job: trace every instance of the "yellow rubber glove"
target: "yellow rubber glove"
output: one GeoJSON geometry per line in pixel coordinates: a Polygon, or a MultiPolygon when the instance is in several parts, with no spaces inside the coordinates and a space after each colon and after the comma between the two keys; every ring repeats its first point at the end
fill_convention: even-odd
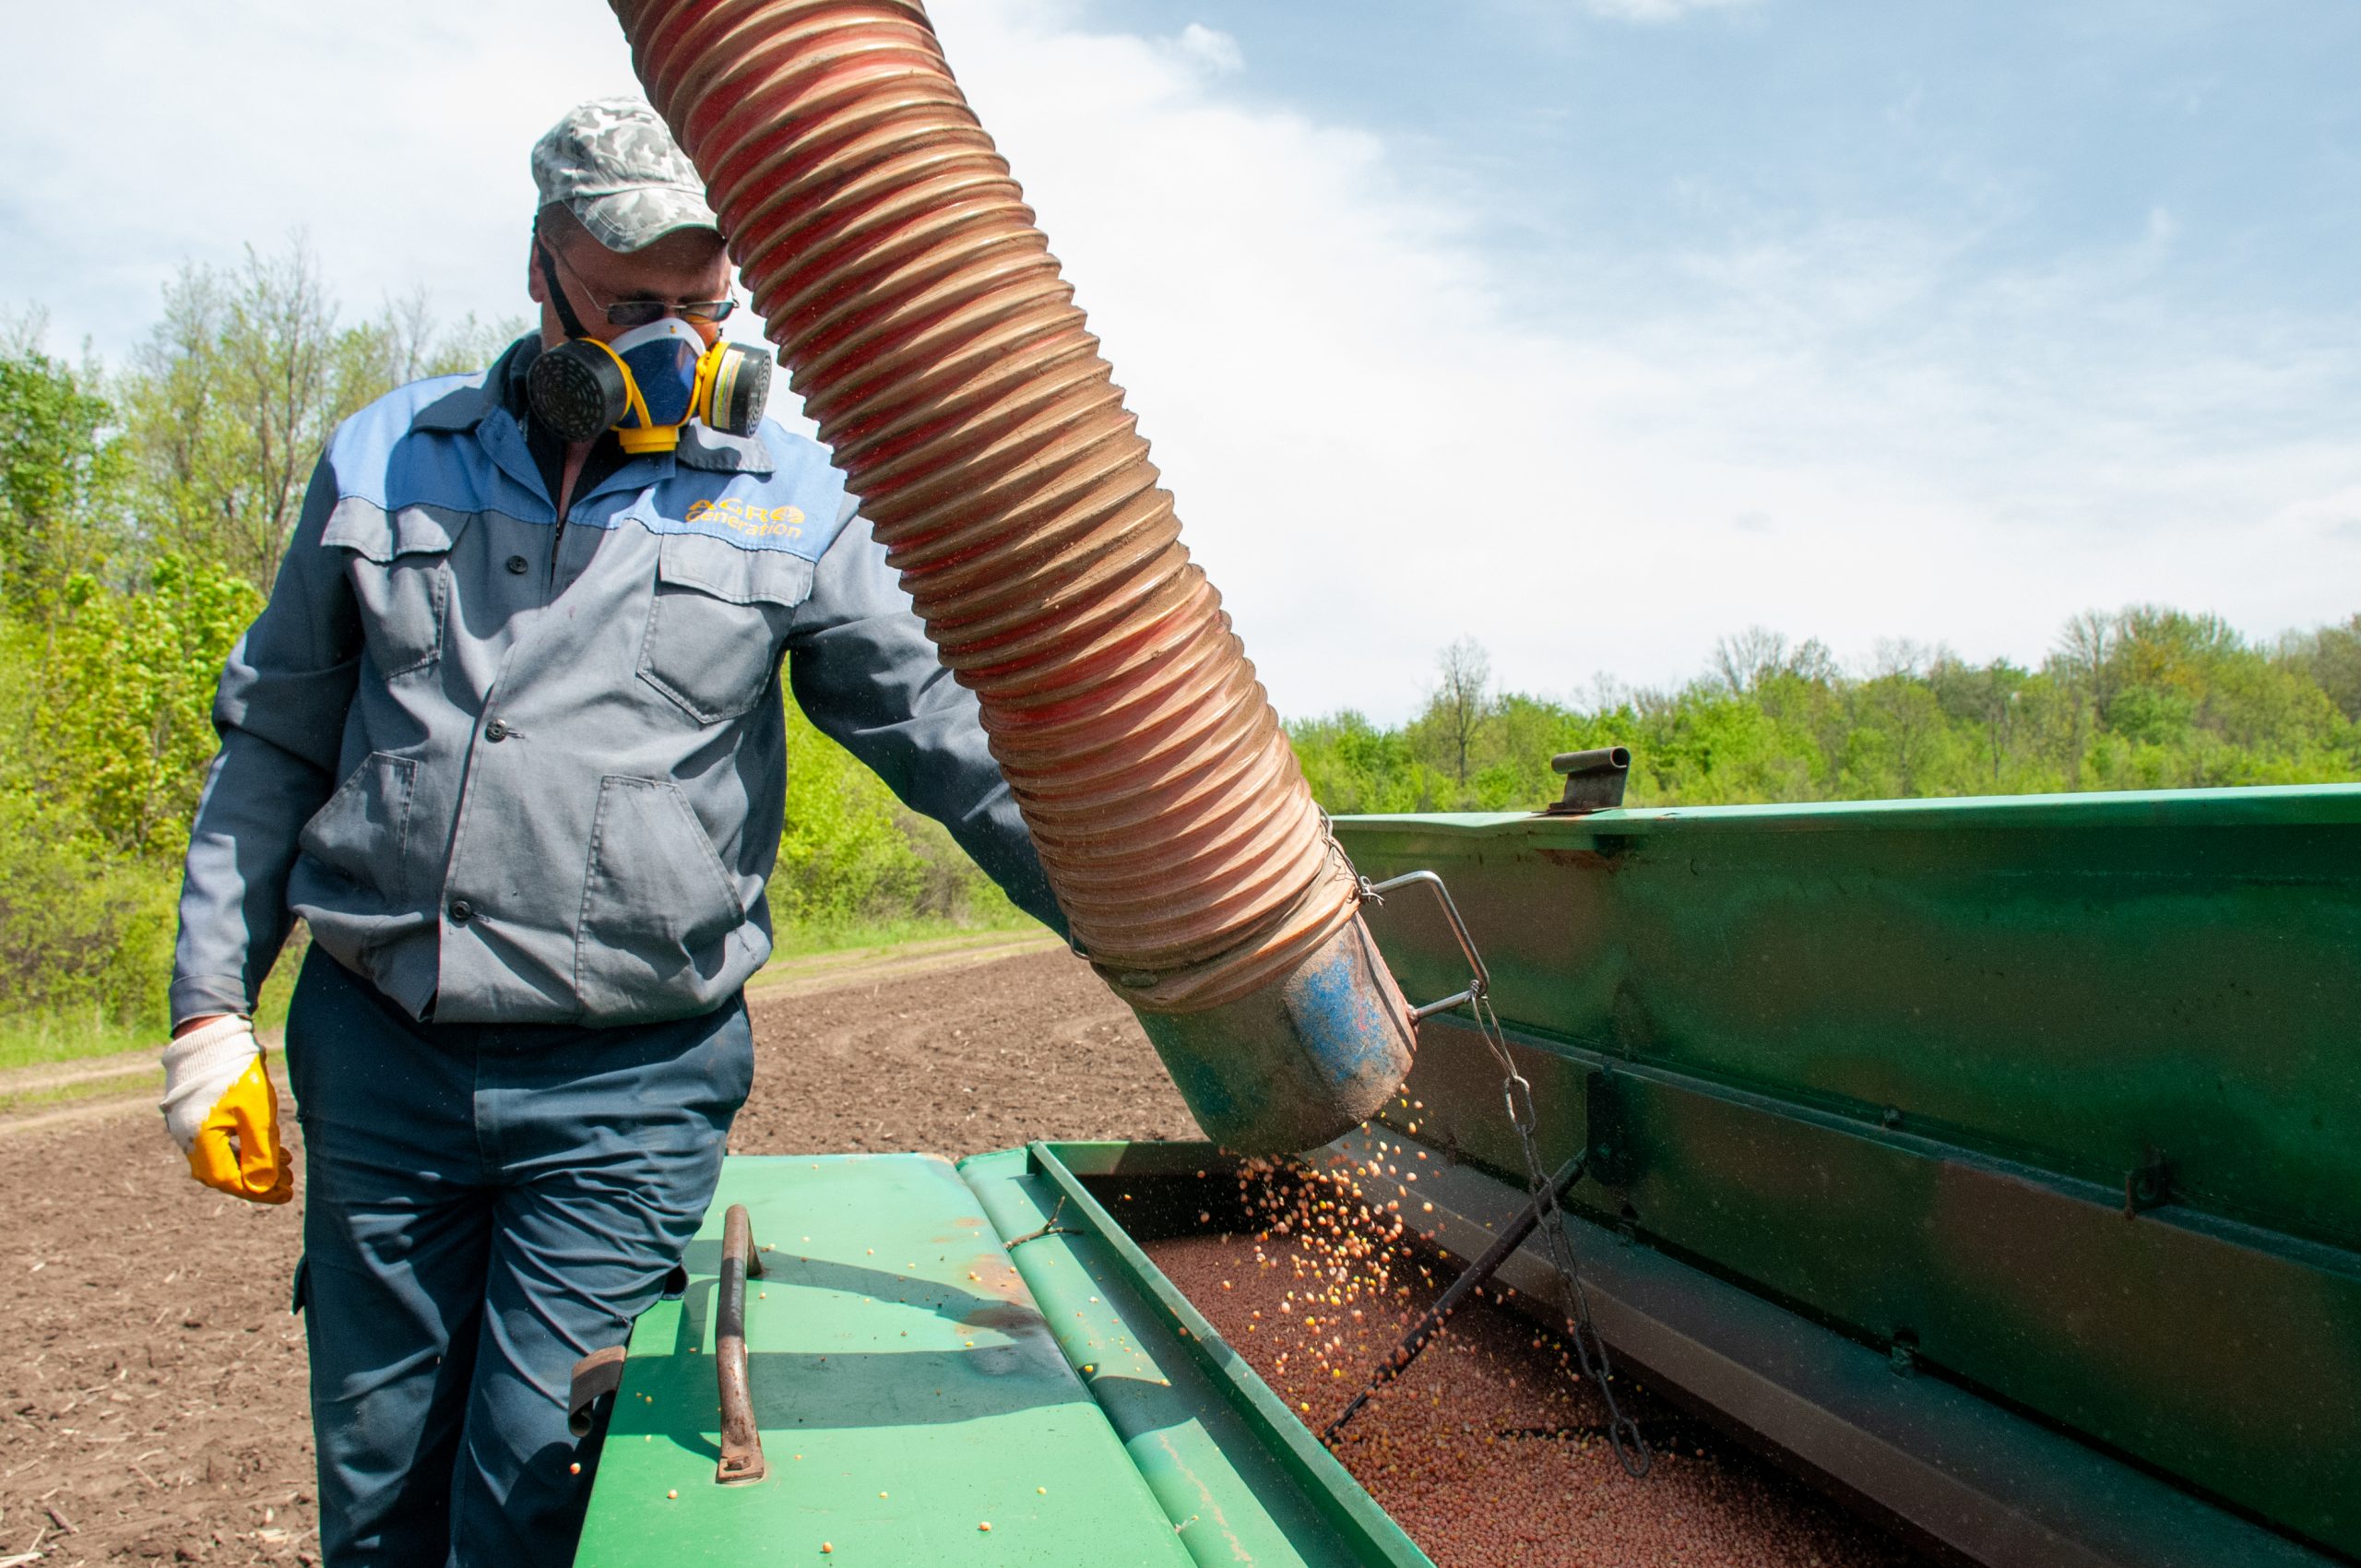
{"type": "Polygon", "coordinates": [[[292,1158],[279,1137],[277,1098],[249,1019],[228,1015],[213,1020],[172,1041],[162,1055],[167,1087],[160,1107],[175,1139],[188,1158],[193,1177],[203,1184],[248,1201],[282,1205],[293,1196],[292,1158]]]}

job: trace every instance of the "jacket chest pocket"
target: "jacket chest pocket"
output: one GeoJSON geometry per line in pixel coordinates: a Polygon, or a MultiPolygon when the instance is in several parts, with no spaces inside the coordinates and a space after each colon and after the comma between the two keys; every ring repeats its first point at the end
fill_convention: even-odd
{"type": "Polygon", "coordinates": [[[388,679],[432,667],[440,660],[452,593],[451,552],[470,515],[416,505],[389,513],[350,499],[339,503],[323,533],[323,543],[355,552],[347,571],[360,611],[365,648],[381,675],[388,679]]]}
{"type": "Polygon", "coordinates": [[[677,534],[661,539],[654,594],[637,667],[638,675],[702,724],[715,724],[745,714],[763,699],[774,679],[794,610],[809,597],[813,584],[813,564],[786,552],[745,550],[728,541],[701,535],[677,534]]]}

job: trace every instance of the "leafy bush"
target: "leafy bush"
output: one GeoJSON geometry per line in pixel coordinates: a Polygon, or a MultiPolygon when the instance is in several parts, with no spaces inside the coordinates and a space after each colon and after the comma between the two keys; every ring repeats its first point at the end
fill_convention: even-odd
{"type": "Polygon", "coordinates": [[[921,919],[961,924],[1005,924],[1024,918],[939,824],[907,810],[878,778],[817,730],[790,703],[788,707],[788,776],[784,835],[769,896],[779,926],[836,930],[921,919]]]}
{"type": "Polygon", "coordinates": [[[178,879],[175,868],[120,852],[49,803],[20,790],[0,789],[0,988],[11,1015],[80,1017],[101,1023],[143,1024],[161,1020],[170,972],[178,879]]]}

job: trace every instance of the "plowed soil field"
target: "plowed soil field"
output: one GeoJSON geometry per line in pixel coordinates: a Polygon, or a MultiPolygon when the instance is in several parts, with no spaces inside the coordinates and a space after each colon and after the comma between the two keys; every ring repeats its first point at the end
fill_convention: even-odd
{"type": "MultiPolygon", "coordinates": [[[[0,1254],[0,1568],[155,1562],[289,1564],[319,1561],[302,1326],[288,1310],[302,1204],[260,1210],[196,1187],[153,1111],[154,1085],[134,1073],[106,1098],[6,1112],[9,1085],[0,1082],[0,1185],[7,1223],[0,1254]]],[[[924,1149],[959,1155],[1043,1138],[1192,1138],[1197,1131],[1133,1019],[1081,963],[1053,945],[986,941],[928,952],[801,961],[749,994],[759,1055],[755,1091],[731,1138],[737,1152],[924,1149]]],[[[1457,1560],[1620,1568],[1725,1562],[1763,1568],[1886,1561],[1868,1538],[1810,1500],[1793,1496],[1797,1529],[1584,1528],[1582,1549],[1528,1529],[1506,1557],[1463,1541],[1457,1560]],[[1678,1559],[1631,1550],[1644,1542],[1672,1546],[1678,1559]]],[[[1674,1510],[1710,1518],[1733,1488],[1775,1520],[1788,1494],[1752,1461],[1702,1439],[1684,1442],[1671,1486],[1608,1480],[1596,1452],[1572,1446],[1543,1467],[1579,1467],[1584,1512],[1674,1510]]],[[[1495,1380],[1488,1340],[1431,1351],[1421,1378],[1483,1364],[1469,1397],[1482,1406],[1495,1380]]],[[[1563,1410],[1451,1412],[1472,1422],[1564,1423],[1563,1410]]],[[[1219,1247],[1173,1259],[1184,1276],[1238,1271],[1219,1247]]],[[[1407,1398],[1370,1420],[1371,1434],[1389,1433],[1415,1407],[1407,1398]]],[[[1271,1370],[1290,1389],[1303,1367],[1271,1370]]],[[[1389,1478],[1362,1465],[1383,1497],[1389,1478]]],[[[1429,1542],[1449,1566],[1451,1542],[1429,1542]]]]}
{"type": "MultiPolygon", "coordinates": [[[[318,1562],[302,1323],[288,1311],[302,1201],[272,1211],[225,1199],[194,1183],[152,1107],[155,1086],[139,1076],[130,1097],[30,1112],[0,1129],[0,1562],[52,1568],[116,1562],[295,1563],[318,1562]]],[[[1197,1132],[1132,1018],[1081,963],[1060,949],[1030,943],[866,962],[814,960],[749,993],[758,1051],[757,1086],[731,1139],[739,1152],[918,1148],[961,1155],[1042,1137],[1189,1137],[1197,1132]]]]}

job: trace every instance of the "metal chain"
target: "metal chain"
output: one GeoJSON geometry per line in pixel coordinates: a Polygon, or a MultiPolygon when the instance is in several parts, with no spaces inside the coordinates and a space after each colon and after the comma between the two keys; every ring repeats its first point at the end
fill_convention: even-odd
{"type": "Polygon", "coordinates": [[[1583,1372],[1597,1386],[1608,1411],[1608,1435],[1622,1469],[1634,1479],[1644,1478],[1653,1467],[1653,1454],[1634,1419],[1621,1409],[1612,1384],[1612,1369],[1608,1348],[1595,1324],[1555,1186],[1542,1165],[1535,1141],[1536,1116],[1530,1082],[1518,1071],[1485,987],[1478,981],[1470,1004],[1480,1032],[1504,1070],[1502,1091],[1509,1120],[1517,1135],[1526,1167],[1540,1234],[1565,1297],[1560,1307],[1583,1372]]]}
{"type": "MultiPolygon", "coordinates": [[[[1653,1454],[1634,1420],[1621,1410],[1612,1382],[1612,1369],[1607,1345],[1596,1327],[1555,1184],[1543,1166],[1535,1141],[1536,1120],[1530,1082],[1518,1070],[1489,997],[1489,971],[1446,890],[1433,873],[1418,873],[1380,885],[1357,875],[1363,903],[1383,905],[1382,888],[1416,880],[1431,883],[1472,966],[1469,984],[1463,995],[1486,1042],[1504,1072],[1502,1092],[1509,1121],[1516,1134],[1526,1168],[1531,1198],[1548,1258],[1564,1295],[1560,1309],[1573,1342],[1582,1372],[1595,1382],[1608,1409],[1608,1439],[1624,1471],[1635,1479],[1645,1477],[1653,1467],[1653,1454]]],[[[1414,1017],[1453,1005],[1451,1000],[1417,1010],[1414,1017]]]]}

